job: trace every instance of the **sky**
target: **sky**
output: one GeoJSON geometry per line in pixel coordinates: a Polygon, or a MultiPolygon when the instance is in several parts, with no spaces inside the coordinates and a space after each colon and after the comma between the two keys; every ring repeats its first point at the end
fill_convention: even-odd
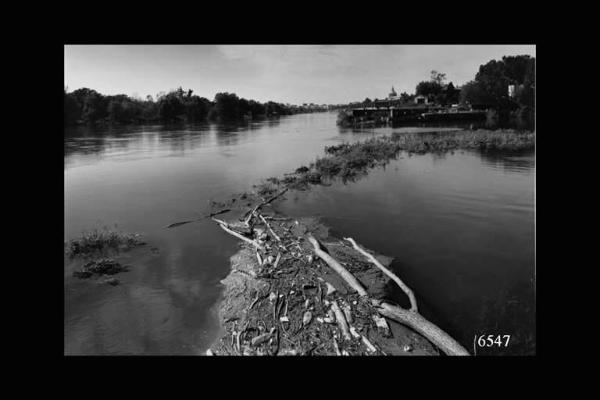
{"type": "Polygon", "coordinates": [[[456,86],[473,79],[481,65],[505,55],[535,55],[535,45],[65,45],[64,60],[64,83],[69,92],[85,86],[106,95],[123,94],[145,97],[181,87],[193,90],[195,94],[212,100],[217,92],[232,92],[243,98],[264,102],[334,104],[386,97],[393,85],[398,95],[402,92],[413,93],[418,82],[429,79],[432,69],[441,72],[456,86]]]}

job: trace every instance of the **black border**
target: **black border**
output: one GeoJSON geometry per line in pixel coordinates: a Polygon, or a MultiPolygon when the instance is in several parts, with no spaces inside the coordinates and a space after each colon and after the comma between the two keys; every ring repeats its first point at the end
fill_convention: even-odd
{"type": "MultiPolygon", "coordinates": [[[[64,226],[64,155],[59,150],[60,142],[55,136],[63,129],[61,100],[64,83],[60,69],[64,69],[64,44],[134,44],[205,44],[209,43],[228,44],[469,44],[536,44],[536,58],[541,60],[542,68],[537,71],[537,124],[543,123],[542,154],[549,154],[544,148],[550,135],[541,118],[547,105],[548,94],[541,94],[552,83],[543,77],[550,61],[547,51],[549,47],[538,39],[539,35],[514,29],[498,30],[495,39],[472,33],[482,30],[489,32],[491,25],[508,28],[507,16],[503,14],[501,23],[488,22],[479,24],[469,24],[467,19],[457,19],[447,14],[445,29],[458,27],[451,35],[430,30],[435,21],[422,22],[420,17],[414,24],[402,23],[400,28],[386,22],[384,15],[376,14],[372,25],[361,21],[368,15],[357,13],[352,18],[339,20],[324,33],[315,26],[331,25],[331,19],[299,16],[291,23],[282,18],[277,22],[271,21],[261,29],[256,27],[262,22],[251,19],[250,27],[240,21],[247,21],[244,17],[224,18],[226,22],[219,28],[212,26],[197,30],[188,23],[185,28],[175,31],[129,33],[125,38],[119,30],[103,31],[88,28],[95,23],[88,21],[76,22],[74,27],[60,39],[56,40],[36,54],[37,64],[31,66],[30,75],[36,75],[41,60],[49,78],[40,84],[50,107],[44,109],[49,114],[34,122],[51,122],[52,126],[39,133],[35,169],[42,169],[48,176],[37,177],[27,207],[43,219],[43,224],[52,240],[45,241],[48,249],[39,250],[46,260],[42,273],[48,274],[47,279],[36,277],[42,282],[41,291],[36,302],[43,296],[41,319],[35,322],[39,326],[43,324],[46,338],[54,338],[49,332],[56,333],[56,340],[44,345],[53,355],[76,364],[85,360],[109,359],[101,356],[64,357],[64,282],[58,282],[63,276],[55,270],[63,263],[62,239],[57,232],[57,226],[64,226]],[[198,36],[204,38],[208,30],[210,41],[191,39],[198,36]],[[56,261],[47,261],[48,253],[56,257],[56,261]],[[50,303],[56,308],[56,314],[50,311],[50,303]],[[174,32],[177,38],[168,36],[174,32]],[[227,26],[236,28],[228,31],[227,26]]],[[[538,356],[534,357],[478,357],[471,360],[443,357],[428,362],[423,358],[326,358],[293,360],[280,358],[281,367],[272,359],[257,368],[268,370],[293,367],[294,363],[302,368],[320,365],[326,368],[340,368],[349,367],[394,374],[387,379],[398,380],[400,366],[414,368],[420,366],[427,368],[453,369],[459,366],[473,371],[481,369],[481,363],[501,369],[515,367],[516,362],[537,359],[548,350],[545,336],[548,332],[542,323],[545,307],[536,307],[538,356]],[[406,359],[412,360],[409,364],[396,364],[406,359]]],[[[211,368],[221,365],[223,369],[248,370],[264,358],[237,358],[162,356],[119,356],[110,358],[117,360],[130,359],[193,360],[211,368]]],[[[538,285],[537,296],[546,295],[549,291],[545,266],[540,276],[545,283],[538,285]]],[[[536,226],[540,223],[537,213],[540,177],[536,174],[536,226]]],[[[536,229],[536,266],[545,264],[540,261],[537,246],[540,242],[537,234],[545,229],[536,229]]],[[[350,2],[344,8],[354,7],[350,2]]],[[[536,144],[536,168],[538,150],[536,144]]],[[[110,25],[119,26],[117,21],[110,25]]]]}

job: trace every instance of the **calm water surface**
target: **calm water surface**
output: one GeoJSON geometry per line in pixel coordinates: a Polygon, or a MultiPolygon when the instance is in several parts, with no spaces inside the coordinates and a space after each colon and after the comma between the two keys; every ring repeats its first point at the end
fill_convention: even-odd
{"type": "MultiPolygon", "coordinates": [[[[427,131],[433,128],[382,128],[360,131],[337,128],[335,113],[299,115],[241,125],[150,126],[100,130],[80,129],[65,131],[65,241],[78,236],[83,231],[106,226],[143,234],[147,243],[160,249],[156,255],[143,248],[122,255],[122,261],[133,268],[117,277],[122,283],[116,287],[70,277],[73,270],[81,266],[82,260],[65,261],[65,354],[202,354],[219,333],[215,310],[221,289],[219,282],[229,271],[229,257],[237,250],[236,240],[207,221],[164,230],[164,225],[198,216],[207,210],[208,203],[248,189],[265,178],[289,172],[323,154],[323,146],[401,131],[427,131]]],[[[533,278],[534,270],[534,154],[497,155],[466,152],[442,155],[402,156],[383,169],[376,170],[353,183],[339,183],[305,192],[293,192],[278,208],[293,215],[321,215],[337,235],[354,237],[359,243],[396,258],[394,266],[417,294],[424,314],[449,331],[471,350],[474,333],[511,334],[519,340],[506,353],[531,353],[535,335],[533,278]]]]}

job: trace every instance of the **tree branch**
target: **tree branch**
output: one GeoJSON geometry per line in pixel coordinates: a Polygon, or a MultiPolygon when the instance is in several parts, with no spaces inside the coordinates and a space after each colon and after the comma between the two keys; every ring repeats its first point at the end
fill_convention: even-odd
{"type": "Polygon", "coordinates": [[[388,276],[398,284],[398,285],[404,292],[409,298],[411,306],[410,311],[414,312],[418,312],[417,302],[413,292],[401,279],[390,270],[381,264],[374,256],[358,246],[354,239],[350,238],[343,238],[348,241],[349,241],[356,250],[366,257],[376,266],[381,270],[388,276]]]}

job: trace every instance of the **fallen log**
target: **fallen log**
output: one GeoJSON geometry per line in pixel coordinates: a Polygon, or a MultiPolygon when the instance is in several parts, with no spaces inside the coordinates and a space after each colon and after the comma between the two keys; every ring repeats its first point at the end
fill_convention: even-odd
{"type": "Polygon", "coordinates": [[[448,355],[458,355],[467,356],[471,354],[461,345],[440,328],[423,317],[419,313],[410,311],[387,303],[381,303],[377,309],[380,314],[410,327],[421,334],[448,355]]]}
{"type": "Polygon", "coordinates": [[[343,238],[348,241],[349,241],[356,250],[366,257],[376,266],[395,282],[396,282],[399,286],[409,298],[411,306],[410,311],[418,312],[417,302],[413,292],[401,279],[390,270],[384,266],[371,254],[367,252],[356,244],[353,238],[343,238]]]}
{"type": "Polygon", "coordinates": [[[324,261],[333,269],[361,296],[367,296],[367,292],[359,281],[336,260],[327,253],[321,249],[320,243],[310,234],[307,237],[310,243],[313,245],[315,253],[318,256],[324,261]]]}
{"type": "Polygon", "coordinates": [[[251,244],[257,248],[263,251],[264,251],[264,248],[260,244],[255,241],[248,238],[239,233],[234,231],[229,228],[227,223],[218,219],[212,217],[213,221],[217,222],[222,229],[228,233],[234,236],[251,244]]]}
{"type": "MultiPolygon", "coordinates": [[[[380,314],[410,327],[421,334],[429,340],[447,355],[469,355],[467,350],[445,332],[434,324],[424,318],[417,312],[403,309],[403,308],[382,302],[376,299],[370,299],[372,303],[380,314]]],[[[322,250],[318,241],[309,234],[308,239],[313,245],[315,253],[333,269],[356,291],[362,296],[367,296],[366,291],[353,275],[344,268],[338,261],[322,250]]]]}

